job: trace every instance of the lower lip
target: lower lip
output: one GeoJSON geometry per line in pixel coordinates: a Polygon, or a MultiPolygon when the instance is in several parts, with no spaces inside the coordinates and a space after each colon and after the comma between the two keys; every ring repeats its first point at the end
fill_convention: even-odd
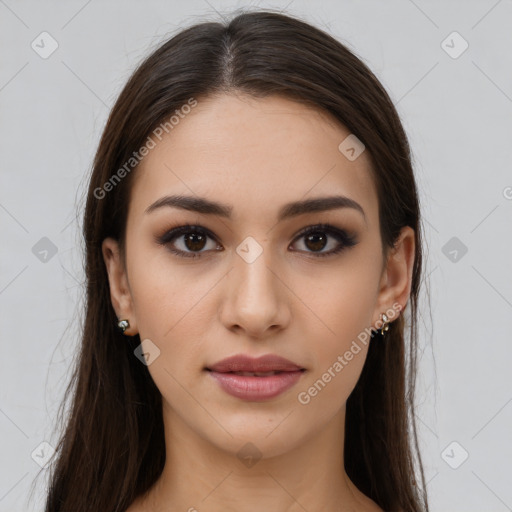
{"type": "Polygon", "coordinates": [[[221,373],[213,371],[209,372],[213,378],[217,381],[222,389],[227,393],[238,398],[256,401],[270,399],[279,395],[294,386],[302,376],[303,371],[294,371],[282,372],[274,375],[262,377],[252,376],[243,376],[232,373],[221,373]]]}

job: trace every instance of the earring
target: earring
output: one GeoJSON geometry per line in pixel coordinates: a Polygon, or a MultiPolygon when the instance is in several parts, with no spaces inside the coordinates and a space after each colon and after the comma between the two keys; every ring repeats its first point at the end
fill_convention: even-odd
{"type": "Polygon", "coordinates": [[[386,331],[387,332],[389,329],[389,325],[388,318],[386,314],[382,314],[382,318],[383,324],[381,330],[380,328],[380,333],[383,337],[386,331]]]}
{"type": "Polygon", "coordinates": [[[381,319],[383,323],[382,327],[381,328],[376,330],[377,331],[372,331],[371,337],[373,338],[377,335],[380,335],[381,338],[384,338],[385,332],[389,331],[389,323],[387,315],[383,313],[382,315],[381,313],[381,319]]]}
{"type": "Polygon", "coordinates": [[[127,319],[123,319],[118,322],[118,327],[121,331],[123,334],[130,326],[129,322],[127,319]]]}

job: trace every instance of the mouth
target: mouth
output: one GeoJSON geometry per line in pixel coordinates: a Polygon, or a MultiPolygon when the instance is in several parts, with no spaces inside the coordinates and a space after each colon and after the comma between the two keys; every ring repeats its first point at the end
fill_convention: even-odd
{"type": "Polygon", "coordinates": [[[259,402],[269,400],[278,396],[296,385],[306,371],[306,369],[288,360],[275,355],[269,355],[258,358],[253,358],[243,355],[238,355],[223,360],[209,367],[204,368],[206,371],[225,393],[242,400],[259,402]]]}
{"type": "Polygon", "coordinates": [[[297,384],[306,370],[303,369],[292,371],[252,372],[221,372],[211,371],[207,372],[220,388],[221,390],[235,398],[247,401],[258,402],[267,401],[277,397],[297,384]]]}
{"type": "Polygon", "coordinates": [[[204,369],[219,373],[231,373],[249,376],[262,376],[271,375],[276,373],[301,371],[305,369],[297,364],[289,360],[277,355],[271,354],[266,355],[256,358],[243,354],[239,354],[224,359],[204,369]]]}
{"type": "Polygon", "coordinates": [[[293,370],[279,371],[281,370],[262,372],[250,372],[246,371],[226,372],[217,372],[208,368],[205,368],[206,371],[225,374],[229,374],[247,377],[266,377],[280,374],[285,373],[303,372],[306,370],[302,368],[297,370],[293,370]]]}

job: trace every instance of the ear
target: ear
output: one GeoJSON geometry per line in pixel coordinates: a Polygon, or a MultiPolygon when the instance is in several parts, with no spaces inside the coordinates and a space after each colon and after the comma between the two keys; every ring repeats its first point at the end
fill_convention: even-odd
{"type": "Polygon", "coordinates": [[[125,268],[121,256],[118,242],[114,239],[109,237],[103,240],[102,245],[102,252],[108,275],[110,290],[110,294],[113,307],[119,320],[126,319],[130,322],[130,327],[126,329],[125,334],[132,336],[138,333],[132,298],[125,268]]]}
{"type": "MultiPolygon", "coordinates": [[[[411,227],[405,226],[402,230],[394,247],[390,251],[387,263],[382,275],[377,303],[372,325],[376,325],[376,322],[381,319],[381,314],[389,310],[396,311],[398,306],[393,308],[394,303],[399,305],[402,312],[405,307],[410,295],[412,278],[412,274],[415,255],[415,232],[411,227]]],[[[397,318],[390,318],[391,321],[397,318]]]]}

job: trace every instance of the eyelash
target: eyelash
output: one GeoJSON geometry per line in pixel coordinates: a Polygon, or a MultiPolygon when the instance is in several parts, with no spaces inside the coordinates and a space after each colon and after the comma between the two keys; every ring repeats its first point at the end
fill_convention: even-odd
{"type": "MultiPolygon", "coordinates": [[[[326,223],[321,223],[315,225],[309,226],[298,233],[294,241],[313,233],[321,232],[332,236],[337,239],[339,243],[338,247],[330,251],[321,253],[312,251],[295,251],[308,253],[316,257],[323,257],[332,256],[340,252],[357,244],[357,240],[355,236],[350,234],[343,230],[326,223]]],[[[156,237],[156,242],[167,247],[172,253],[180,257],[187,258],[196,258],[201,256],[201,252],[187,252],[176,249],[171,246],[171,241],[185,234],[196,233],[204,235],[209,237],[218,243],[216,239],[210,231],[202,226],[187,224],[169,230],[159,237],[156,237]]]]}

